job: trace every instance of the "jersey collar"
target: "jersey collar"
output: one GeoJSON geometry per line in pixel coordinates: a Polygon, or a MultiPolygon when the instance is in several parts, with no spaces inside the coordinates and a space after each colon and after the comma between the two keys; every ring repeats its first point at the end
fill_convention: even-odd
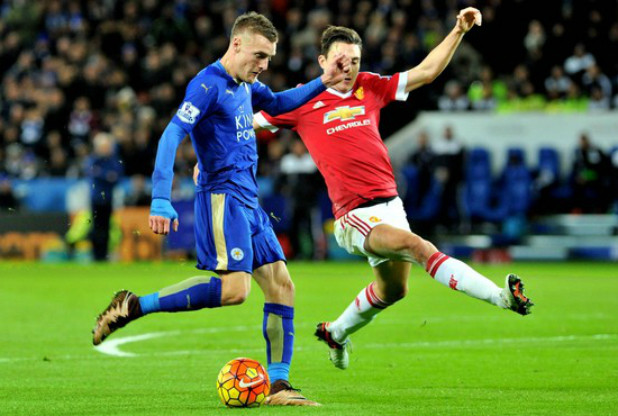
{"type": "Polygon", "coordinates": [[[349,98],[352,94],[354,90],[355,89],[352,89],[349,91],[345,93],[342,93],[332,88],[328,88],[326,91],[341,98],[349,98]]]}
{"type": "Polygon", "coordinates": [[[230,81],[235,85],[241,85],[244,83],[239,83],[227,72],[220,59],[218,59],[214,64],[224,77],[230,81]]]}

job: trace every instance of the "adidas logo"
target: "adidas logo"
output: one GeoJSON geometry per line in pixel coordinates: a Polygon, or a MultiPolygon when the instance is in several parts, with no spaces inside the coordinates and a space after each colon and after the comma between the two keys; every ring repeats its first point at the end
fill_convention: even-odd
{"type": "Polygon", "coordinates": [[[318,109],[326,106],[322,101],[318,101],[313,107],[313,109],[318,109]]]}

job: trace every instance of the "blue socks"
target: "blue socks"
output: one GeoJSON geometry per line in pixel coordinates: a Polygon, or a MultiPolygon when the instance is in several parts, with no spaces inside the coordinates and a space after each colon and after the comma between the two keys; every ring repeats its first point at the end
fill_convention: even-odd
{"type": "Polygon", "coordinates": [[[140,306],[144,315],[155,312],[176,312],[206,308],[213,308],[221,306],[221,279],[214,277],[205,277],[197,276],[163,289],[157,292],[139,298],[140,306]]]}
{"type": "Polygon", "coordinates": [[[268,371],[271,383],[277,380],[289,380],[289,372],[294,340],[294,327],[293,323],[294,311],[293,307],[272,303],[264,303],[263,334],[266,341],[268,365],[268,371]]]}
{"type": "MultiPolygon", "coordinates": [[[[193,277],[177,284],[170,286],[159,291],[139,298],[140,307],[144,315],[156,312],[176,312],[209,308],[221,307],[221,279],[214,277],[193,277]]],[[[264,303],[263,334],[266,341],[267,353],[268,371],[271,382],[282,380],[288,381],[294,341],[294,327],[293,323],[294,311],[293,307],[272,303],[264,303]]]]}

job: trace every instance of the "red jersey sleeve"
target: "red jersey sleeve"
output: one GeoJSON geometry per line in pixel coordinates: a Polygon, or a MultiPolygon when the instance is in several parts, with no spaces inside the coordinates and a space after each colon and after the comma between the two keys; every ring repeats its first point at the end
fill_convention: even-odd
{"type": "Polygon", "coordinates": [[[295,127],[298,120],[298,116],[296,114],[296,110],[294,110],[277,116],[273,116],[263,111],[254,114],[254,121],[261,127],[269,130],[274,133],[280,128],[289,128],[291,129],[295,127]]]}
{"type": "Polygon", "coordinates": [[[408,94],[405,90],[407,79],[407,72],[397,73],[391,76],[384,76],[374,73],[366,72],[361,74],[363,75],[362,85],[366,88],[370,89],[376,98],[381,107],[383,107],[392,101],[406,101],[408,97],[408,94]]]}

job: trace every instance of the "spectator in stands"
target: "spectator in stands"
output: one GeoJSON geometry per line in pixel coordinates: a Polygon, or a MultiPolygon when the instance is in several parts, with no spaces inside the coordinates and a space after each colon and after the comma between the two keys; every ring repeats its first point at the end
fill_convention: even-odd
{"type": "Polygon", "coordinates": [[[593,86],[590,93],[590,98],[588,104],[588,111],[606,111],[610,109],[611,100],[609,96],[605,96],[601,88],[597,86],[593,86]]]}
{"type": "Polygon", "coordinates": [[[573,54],[567,58],[564,64],[564,68],[567,75],[569,75],[576,83],[581,83],[581,79],[586,70],[595,64],[596,60],[594,56],[586,50],[584,44],[578,43],[574,48],[573,54]]]}
{"type": "Polygon", "coordinates": [[[450,80],[445,86],[443,95],[439,98],[438,107],[441,111],[464,111],[470,109],[470,103],[468,99],[465,95],[461,85],[457,80],[450,80]]]}
{"type": "Polygon", "coordinates": [[[551,70],[550,76],[546,79],[544,83],[547,96],[549,100],[556,100],[565,98],[569,90],[572,81],[565,75],[562,67],[558,65],[554,65],[551,70]]]}
{"type": "Polygon", "coordinates": [[[436,156],[430,144],[428,132],[422,130],[417,137],[417,147],[410,157],[409,163],[416,167],[418,171],[418,199],[422,200],[429,190],[430,188],[434,172],[436,156]]]}
{"type": "Polygon", "coordinates": [[[71,136],[71,140],[73,143],[80,142],[85,143],[87,140],[93,126],[94,117],[89,99],[85,96],[81,96],[75,100],[68,124],[68,130],[71,136]]]}
{"type": "Polygon", "coordinates": [[[442,196],[440,220],[443,225],[451,228],[455,226],[459,219],[458,199],[457,197],[459,186],[463,178],[464,156],[464,148],[460,141],[456,139],[455,135],[451,126],[446,126],[443,131],[442,137],[435,141],[432,147],[435,154],[435,173],[436,179],[442,182],[443,192],[442,196]]]}
{"type": "Polygon", "coordinates": [[[608,201],[609,162],[606,154],[599,148],[593,145],[586,133],[582,133],[579,138],[579,144],[576,149],[572,175],[573,181],[573,213],[605,213],[608,208],[608,201]]]}
{"type": "Polygon", "coordinates": [[[545,31],[542,24],[537,20],[532,20],[528,26],[528,31],[524,39],[524,44],[529,56],[532,57],[541,55],[546,40],[545,31]]]}
{"type": "Polygon", "coordinates": [[[590,66],[585,72],[582,77],[582,84],[588,95],[592,96],[593,91],[596,89],[600,90],[601,96],[604,99],[610,100],[612,95],[612,87],[610,79],[600,70],[599,66],[595,64],[590,66]]]}
{"type": "Polygon", "coordinates": [[[319,190],[323,188],[323,182],[315,164],[302,141],[296,137],[290,145],[290,152],[284,155],[281,160],[280,171],[280,184],[282,192],[288,199],[290,205],[289,209],[291,219],[289,234],[294,259],[312,259],[314,255],[314,224],[313,220],[317,214],[317,198],[319,190]]]}
{"type": "Polygon", "coordinates": [[[472,108],[476,111],[491,111],[495,110],[498,104],[498,101],[494,94],[493,85],[490,83],[483,83],[481,89],[481,94],[480,98],[472,102],[472,108]]]}
{"type": "Polygon", "coordinates": [[[10,212],[15,211],[19,209],[19,202],[14,193],[12,187],[12,185],[7,176],[0,176],[0,213],[5,212],[10,212]]]}
{"type": "Polygon", "coordinates": [[[89,162],[89,172],[92,183],[91,194],[91,204],[93,223],[91,234],[91,238],[93,249],[93,256],[95,261],[106,261],[108,256],[108,250],[110,223],[112,212],[112,200],[114,188],[123,175],[123,168],[117,156],[115,139],[110,133],[98,133],[93,140],[93,154],[89,162]]]}

